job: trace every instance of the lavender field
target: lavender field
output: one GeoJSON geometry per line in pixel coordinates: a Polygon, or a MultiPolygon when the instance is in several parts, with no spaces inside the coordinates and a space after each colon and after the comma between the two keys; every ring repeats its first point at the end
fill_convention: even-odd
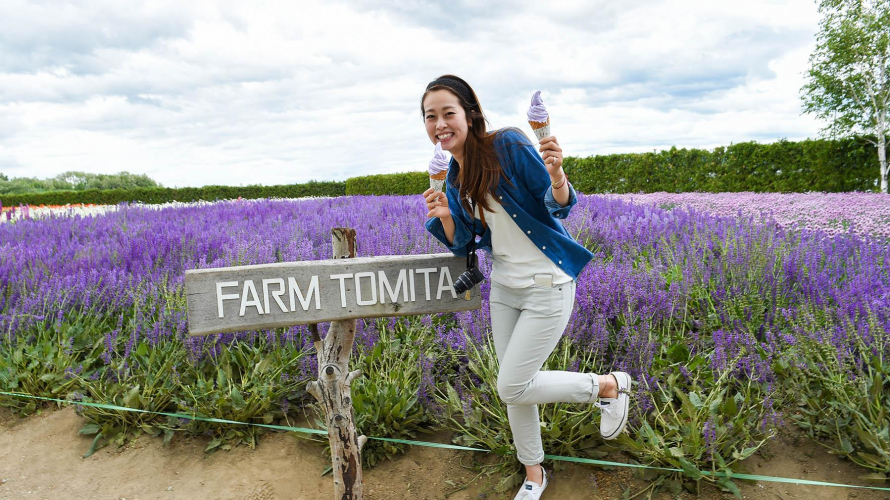
{"type": "MultiPolygon", "coordinates": [[[[644,462],[683,468],[671,481],[715,481],[698,470],[743,470],[742,461],[762,447],[781,424],[790,423],[825,442],[876,478],[890,475],[890,201],[882,195],[661,194],[580,197],[565,227],[596,256],[579,278],[575,308],[566,334],[544,369],[630,372],[637,382],[630,433],[609,446],[598,435],[598,413],[581,404],[542,405],[545,448],[552,454],[599,458],[619,451],[644,462]]],[[[327,199],[244,201],[150,209],[123,205],[98,216],[62,215],[19,219],[0,225],[0,390],[255,422],[286,422],[312,403],[304,384],[315,375],[315,357],[306,327],[188,338],[182,282],[186,269],[325,259],[331,256],[330,228],[356,228],[359,256],[432,253],[447,251],[423,229],[426,211],[421,197],[353,197],[327,199]]],[[[493,449],[505,489],[517,481],[505,411],[496,393],[497,365],[489,339],[488,285],[483,283],[481,312],[360,321],[353,361],[366,375],[352,387],[359,431],[371,436],[412,439],[426,428],[452,429],[456,443],[493,449]]],[[[86,433],[96,435],[94,446],[119,443],[143,432],[170,439],[177,433],[211,435],[209,450],[256,443],[259,429],[82,407],[86,433]]],[[[368,466],[399,453],[399,445],[370,441],[363,456],[368,466]]],[[[35,411],[35,402],[0,395],[0,402],[24,414],[35,411]]],[[[721,478],[716,486],[736,492],[733,482],[721,478]]]]}

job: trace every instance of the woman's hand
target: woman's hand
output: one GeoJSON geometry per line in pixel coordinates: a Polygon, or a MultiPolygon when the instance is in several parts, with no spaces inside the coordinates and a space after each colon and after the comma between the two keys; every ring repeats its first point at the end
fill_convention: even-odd
{"type": "Polygon", "coordinates": [[[547,170],[552,179],[559,179],[565,174],[561,172],[563,161],[563,155],[562,150],[554,136],[549,136],[544,138],[540,142],[540,146],[539,150],[543,155],[543,160],[547,170]]]}
{"type": "Polygon", "coordinates": [[[425,198],[427,207],[429,211],[426,217],[436,217],[442,219],[450,219],[451,215],[446,195],[440,191],[436,191],[431,187],[422,194],[425,198]]]}

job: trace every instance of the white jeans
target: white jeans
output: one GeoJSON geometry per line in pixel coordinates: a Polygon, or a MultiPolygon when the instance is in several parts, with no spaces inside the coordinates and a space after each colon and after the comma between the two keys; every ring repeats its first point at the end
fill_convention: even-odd
{"type": "Polygon", "coordinates": [[[525,465],[534,465],[543,461],[545,455],[542,444],[538,409],[537,405],[558,402],[592,403],[596,401],[599,390],[597,374],[562,371],[539,371],[554,349],[566,328],[573,308],[576,285],[573,281],[551,287],[533,286],[526,288],[511,288],[491,281],[490,302],[492,333],[500,368],[497,383],[498,395],[507,404],[508,417],[519,461],[525,465]]]}

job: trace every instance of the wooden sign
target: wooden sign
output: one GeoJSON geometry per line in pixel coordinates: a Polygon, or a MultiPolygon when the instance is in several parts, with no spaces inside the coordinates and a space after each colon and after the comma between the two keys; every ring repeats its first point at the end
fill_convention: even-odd
{"type": "Polygon", "coordinates": [[[190,336],[279,327],[348,319],[425,314],[478,309],[482,306],[478,286],[469,291],[469,296],[456,294],[453,283],[466,269],[466,259],[449,253],[434,254],[337,259],[193,270],[185,271],[185,283],[190,336]]]}

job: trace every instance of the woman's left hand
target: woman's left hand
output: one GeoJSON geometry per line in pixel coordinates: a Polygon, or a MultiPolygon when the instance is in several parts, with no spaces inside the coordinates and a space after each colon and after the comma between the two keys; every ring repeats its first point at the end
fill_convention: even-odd
{"type": "Polygon", "coordinates": [[[542,152],[544,163],[548,172],[551,177],[558,177],[563,164],[563,155],[562,150],[557,141],[555,136],[550,136],[543,138],[540,142],[540,146],[539,151],[542,152]]]}

